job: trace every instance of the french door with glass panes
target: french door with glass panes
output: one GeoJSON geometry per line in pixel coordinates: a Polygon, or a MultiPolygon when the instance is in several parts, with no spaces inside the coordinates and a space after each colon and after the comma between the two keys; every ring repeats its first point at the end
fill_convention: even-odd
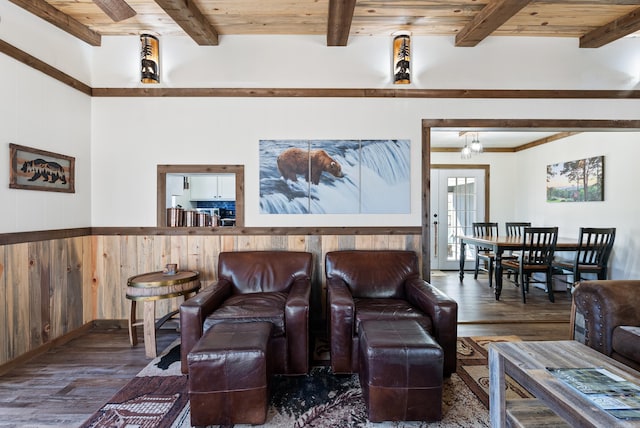
{"type": "MultiPolygon", "coordinates": [[[[459,236],[472,234],[472,223],[485,221],[485,169],[442,169],[431,167],[431,193],[430,197],[431,211],[431,269],[444,270],[458,270],[460,245],[459,236]]],[[[474,258],[473,251],[466,251],[465,269],[471,269],[474,258]]]]}

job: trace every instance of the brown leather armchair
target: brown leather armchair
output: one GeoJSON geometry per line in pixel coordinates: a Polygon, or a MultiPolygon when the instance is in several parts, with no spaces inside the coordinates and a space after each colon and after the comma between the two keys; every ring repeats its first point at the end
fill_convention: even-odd
{"type": "Polygon", "coordinates": [[[571,327],[572,338],[582,342],[588,346],[635,369],[640,371],[640,280],[592,280],[579,282],[573,292],[571,327]]]}
{"type": "Polygon", "coordinates": [[[184,302],[180,308],[181,336],[181,368],[183,373],[188,373],[187,355],[204,333],[215,324],[225,322],[240,322],[267,321],[273,324],[271,336],[269,341],[273,374],[303,375],[309,371],[309,317],[312,265],[312,254],[305,252],[275,251],[250,251],[248,252],[223,252],[219,254],[218,273],[218,280],[199,294],[184,302]]]}
{"type": "Polygon", "coordinates": [[[416,253],[411,251],[373,251],[355,250],[330,252],[326,254],[325,267],[326,272],[331,364],[334,373],[358,373],[358,329],[363,320],[416,319],[444,350],[444,363],[443,372],[446,377],[456,371],[457,303],[439,290],[420,278],[418,268],[418,259],[416,253]]]}

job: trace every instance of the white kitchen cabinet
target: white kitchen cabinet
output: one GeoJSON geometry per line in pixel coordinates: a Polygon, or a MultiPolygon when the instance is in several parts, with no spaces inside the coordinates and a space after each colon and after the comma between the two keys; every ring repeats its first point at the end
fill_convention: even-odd
{"type": "Polygon", "coordinates": [[[189,178],[191,200],[196,201],[231,201],[235,200],[235,174],[205,174],[201,175],[194,175],[189,178]]]}

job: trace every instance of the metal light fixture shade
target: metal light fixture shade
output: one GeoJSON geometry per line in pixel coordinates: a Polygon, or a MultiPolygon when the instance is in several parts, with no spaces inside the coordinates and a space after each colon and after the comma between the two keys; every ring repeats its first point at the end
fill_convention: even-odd
{"type": "Polygon", "coordinates": [[[411,84],[410,68],[411,48],[410,33],[399,33],[394,37],[393,44],[393,78],[394,84],[411,84]]]}
{"type": "Polygon", "coordinates": [[[159,39],[153,35],[147,34],[140,34],[141,50],[141,83],[160,83],[159,43],[159,39]]]}

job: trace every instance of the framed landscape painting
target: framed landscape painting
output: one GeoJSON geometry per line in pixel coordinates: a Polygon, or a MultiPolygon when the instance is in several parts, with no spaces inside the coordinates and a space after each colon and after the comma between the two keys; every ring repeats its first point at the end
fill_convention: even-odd
{"type": "Polygon", "coordinates": [[[547,166],[547,202],[569,202],[604,201],[604,156],[597,156],[588,158],[554,164],[547,166]]]}
{"type": "Polygon", "coordinates": [[[75,193],[75,158],[51,152],[14,144],[10,144],[10,180],[9,187],[15,189],[35,190],[59,192],[75,193]]]}

